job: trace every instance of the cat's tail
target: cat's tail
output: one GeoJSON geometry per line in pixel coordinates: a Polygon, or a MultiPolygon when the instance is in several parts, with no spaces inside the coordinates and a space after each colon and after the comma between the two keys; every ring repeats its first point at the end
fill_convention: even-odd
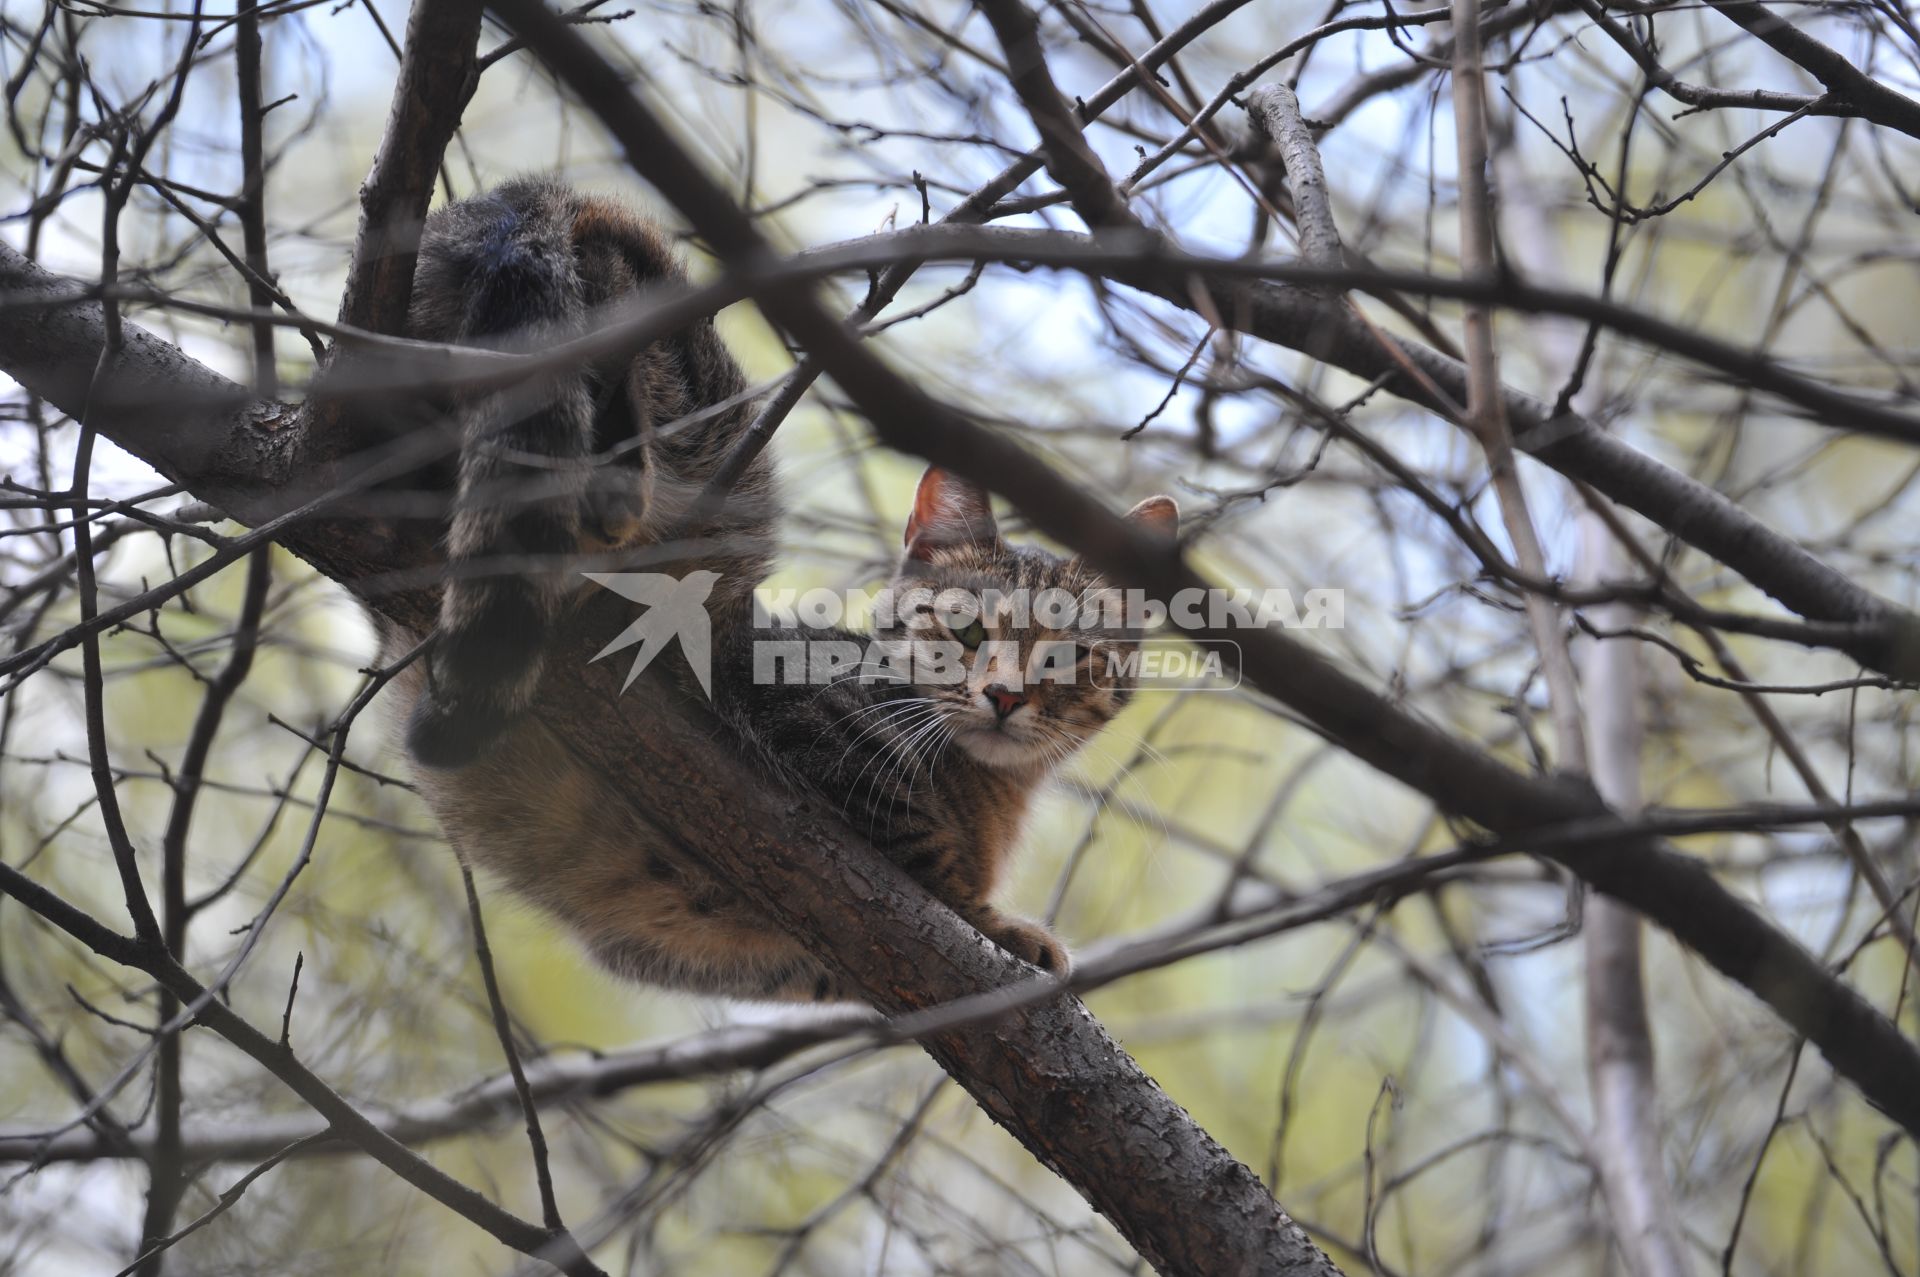
{"type": "MultiPolygon", "coordinates": [[[[460,438],[459,472],[448,540],[448,576],[427,668],[427,685],[408,726],[407,745],[418,760],[430,766],[456,766],[476,758],[529,706],[542,669],[543,651],[568,591],[563,564],[579,546],[584,501],[592,478],[594,404],[586,370],[575,365],[498,390],[460,396],[450,407],[460,438]]],[[[478,346],[511,334],[521,349],[541,350],[579,333],[588,311],[573,247],[573,209],[563,193],[544,183],[523,182],[442,210],[427,223],[420,250],[411,328],[416,333],[478,346]]]]}

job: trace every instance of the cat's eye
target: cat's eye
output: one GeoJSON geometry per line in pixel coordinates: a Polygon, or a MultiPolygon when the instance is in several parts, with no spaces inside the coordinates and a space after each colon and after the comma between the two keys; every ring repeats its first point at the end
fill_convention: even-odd
{"type": "Polygon", "coordinates": [[[969,648],[977,647],[986,637],[986,630],[982,621],[976,617],[963,626],[951,628],[956,640],[969,648]]]}

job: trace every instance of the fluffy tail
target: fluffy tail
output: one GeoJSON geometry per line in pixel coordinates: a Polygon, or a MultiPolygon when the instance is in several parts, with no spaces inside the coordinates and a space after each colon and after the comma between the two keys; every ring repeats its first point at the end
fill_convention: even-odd
{"type": "MultiPolygon", "coordinates": [[[[578,548],[594,443],[594,403],[586,369],[575,369],[460,400],[451,407],[461,435],[458,483],[448,543],[449,576],[427,669],[428,683],[408,727],[408,747],[421,762],[433,766],[456,766],[478,756],[528,705],[540,677],[544,647],[568,589],[561,562],[578,548]]],[[[428,221],[421,245],[411,329],[418,336],[478,345],[509,334],[536,349],[578,334],[588,311],[572,243],[573,210],[550,187],[522,182],[442,210],[428,221]]]]}

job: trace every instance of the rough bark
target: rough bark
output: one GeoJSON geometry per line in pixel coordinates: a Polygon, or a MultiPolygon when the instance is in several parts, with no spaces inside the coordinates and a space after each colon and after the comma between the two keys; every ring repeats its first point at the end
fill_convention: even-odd
{"type": "Polygon", "coordinates": [[[1290,193],[1293,197],[1301,259],[1316,264],[1337,266],[1346,259],[1332,212],[1330,192],[1319,154],[1293,89],[1281,83],[1263,87],[1248,96],[1248,110],[1255,127],[1268,136],[1280,152],[1290,193]]]}

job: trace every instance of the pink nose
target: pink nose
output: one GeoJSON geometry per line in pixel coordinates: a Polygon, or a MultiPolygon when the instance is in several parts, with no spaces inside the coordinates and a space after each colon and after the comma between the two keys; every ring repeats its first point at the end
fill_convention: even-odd
{"type": "Polygon", "coordinates": [[[1004,719],[1027,700],[1023,693],[1011,690],[1003,685],[996,684],[985,687],[984,693],[991,701],[999,718],[1004,719]]]}

